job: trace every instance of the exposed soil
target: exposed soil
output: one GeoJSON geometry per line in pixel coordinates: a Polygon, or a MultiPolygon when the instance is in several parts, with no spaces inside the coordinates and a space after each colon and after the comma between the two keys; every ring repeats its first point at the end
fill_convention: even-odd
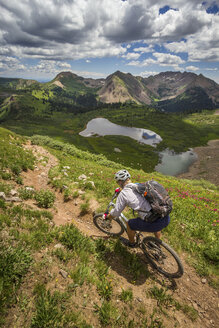
{"type": "MultiPolygon", "coordinates": [[[[113,277],[114,284],[118,290],[116,293],[121,293],[121,285],[125,290],[131,288],[133,292],[133,297],[135,301],[132,306],[140,305],[145,309],[148,316],[152,314],[154,308],[159,307],[157,301],[148,296],[147,291],[155,285],[158,287],[167,287],[174,299],[181,304],[187,304],[193,307],[198,313],[198,317],[194,322],[188,318],[186,314],[181,311],[176,311],[175,307],[169,307],[165,310],[169,316],[159,314],[164,323],[164,327],[169,328],[179,327],[182,328],[197,328],[216,327],[219,320],[219,303],[218,292],[209,285],[206,279],[199,277],[193,268],[188,265],[186,261],[186,254],[180,254],[184,267],[185,273],[180,279],[170,280],[155,272],[146,264],[147,268],[151,274],[149,277],[145,276],[133,283],[123,265],[118,262],[116,258],[112,256],[107,260],[111,266],[110,271],[113,277]]],[[[90,201],[90,205],[91,213],[81,216],[80,213],[80,205],[82,201],[80,197],[75,200],[64,202],[63,196],[60,192],[52,190],[56,195],[56,200],[52,211],[54,216],[53,220],[55,225],[60,225],[68,223],[74,223],[83,233],[92,238],[104,238],[104,234],[94,226],[92,218],[92,213],[98,206],[98,202],[94,199],[90,201]]],[[[52,188],[48,183],[48,173],[50,169],[58,164],[58,160],[43,148],[29,143],[24,147],[31,150],[37,158],[38,162],[34,170],[25,172],[22,175],[25,186],[31,186],[38,190],[42,188],[52,188]],[[45,156],[49,162],[45,165],[45,156]]],[[[86,285],[82,295],[75,293],[76,303],[81,311],[86,317],[88,323],[93,324],[94,327],[100,327],[96,318],[93,314],[93,305],[96,301],[96,293],[94,289],[93,294],[94,299],[90,299],[87,307],[82,306],[84,301],[83,296],[86,292],[86,285]]],[[[57,276],[54,285],[48,286],[64,290],[67,280],[60,277],[58,264],[51,267],[49,273],[42,273],[45,280],[48,280],[47,276],[57,276]]],[[[13,317],[17,318],[16,323],[16,327],[21,327],[16,313],[16,309],[11,309],[9,324],[5,327],[11,327],[13,317]]],[[[22,288],[30,291],[33,278],[31,275],[25,281],[22,288]]],[[[35,255],[37,260],[37,256],[42,258],[49,248],[35,255]]],[[[34,201],[30,200],[23,202],[26,204],[35,207],[34,201]]],[[[118,308],[124,309],[124,303],[118,299],[118,308]]],[[[137,253],[140,251],[134,250],[130,250],[137,253]]],[[[126,311],[131,311],[128,307],[126,311]]]]}
{"type": "MultiPolygon", "coordinates": [[[[207,146],[201,147],[197,147],[193,149],[194,151],[198,156],[198,160],[192,165],[190,167],[188,172],[181,174],[177,176],[178,178],[189,179],[203,179],[207,180],[216,185],[219,185],[219,170],[218,172],[219,164],[219,140],[213,140],[209,141],[207,146]]],[[[219,110],[215,110],[215,115],[219,115],[219,110]]]]}
{"type": "Polygon", "coordinates": [[[203,179],[207,180],[216,185],[219,185],[219,170],[218,172],[219,165],[219,140],[213,140],[209,141],[207,146],[203,147],[198,147],[194,148],[194,152],[198,155],[198,160],[192,165],[190,167],[188,172],[181,174],[177,176],[178,178],[189,179],[203,179]]]}

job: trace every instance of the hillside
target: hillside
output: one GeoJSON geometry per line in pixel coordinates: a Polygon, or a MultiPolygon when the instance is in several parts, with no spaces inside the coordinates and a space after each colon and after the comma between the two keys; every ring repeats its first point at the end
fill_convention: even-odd
{"type": "Polygon", "coordinates": [[[42,83],[32,80],[0,78],[0,121],[6,120],[12,118],[19,118],[22,114],[31,116],[35,112],[40,113],[48,118],[54,112],[82,113],[106,106],[115,106],[119,107],[122,103],[127,104],[149,105],[162,111],[167,112],[193,112],[200,111],[204,109],[216,109],[219,105],[219,88],[218,84],[202,75],[197,75],[193,73],[183,72],[166,72],[147,78],[135,76],[117,71],[109,76],[105,79],[94,79],[84,78],[70,72],[61,72],[51,81],[46,83],[42,83]]]}
{"type": "MultiPolygon", "coordinates": [[[[140,253],[127,249],[116,239],[106,239],[92,224],[92,212],[103,210],[110,198],[115,187],[112,174],[122,166],[114,162],[108,161],[103,155],[96,156],[87,152],[83,152],[72,145],[66,144],[44,137],[33,137],[31,142],[7,130],[0,128],[0,177],[0,233],[1,237],[0,258],[0,311],[1,315],[0,325],[5,328],[14,326],[18,328],[25,327],[57,328],[66,327],[114,327],[179,328],[196,327],[204,328],[214,326],[219,319],[218,312],[218,250],[217,246],[218,234],[218,193],[215,186],[204,181],[196,181],[180,180],[155,173],[147,174],[141,170],[129,169],[134,181],[144,181],[152,177],[164,184],[168,189],[174,204],[171,223],[164,233],[162,237],[178,251],[186,271],[181,279],[169,280],[153,271],[143,259],[140,253]]],[[[132,212],[125,213],[130,217],[132,212]]]]}

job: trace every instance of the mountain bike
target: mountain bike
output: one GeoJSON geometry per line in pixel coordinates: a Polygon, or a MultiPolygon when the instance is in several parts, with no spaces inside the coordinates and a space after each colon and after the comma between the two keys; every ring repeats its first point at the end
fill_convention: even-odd
{"type": "MultiPolygon", "coordinates": [[[[136,231],[136,247],[140,248],[143,252],[145,256],[148,263],[156,270],[160,273],[169,278],[180,278],[183,274],[184,270],[180,259],[176,252],[167,244],[163,241],[155,237],[151,236],[144,237],[142,233],[136,231]]],[[[113,201],[118,195],[121,189],[117,188],[112,198],[107,207],[105,213],[100,213],[95,214],[93,218],[93,222],[98,229],[110,236],[121,236],[127,229],[127,224],[128,220],[123,213],[118,217],[111,219],[106,219],[104,214],[109,212],[110,207],[115,207],[115,203],[113,201]]]]}

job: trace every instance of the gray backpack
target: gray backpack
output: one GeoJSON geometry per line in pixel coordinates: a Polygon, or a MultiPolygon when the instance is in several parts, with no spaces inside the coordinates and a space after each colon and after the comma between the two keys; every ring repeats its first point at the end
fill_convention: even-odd
{"type": "Polygon", "coordinates": [[[152,210],[151,211],[146,213],[144,220],[148,222],[152,222],[159,218],[162,218],[168,215],[169,215],[172,210],[172,202],[169,195],[167,191],[161,184],[156,181],[152,180],[151,180],[144,183],[137,183],[133,186],[134,190],[135,190],[143,196],[150,204],[152,208],[152,210]]]}

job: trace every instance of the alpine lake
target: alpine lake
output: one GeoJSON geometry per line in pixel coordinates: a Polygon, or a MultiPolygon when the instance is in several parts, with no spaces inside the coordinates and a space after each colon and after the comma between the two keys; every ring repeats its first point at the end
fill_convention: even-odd
{"type": "MultiPolygon", "coordinates": [[[[131,138],[142,144],[150,145],[155,148],[158,143],[162,141],[162,138],[156,133],[150,130],[139,128],[131,127],[127,127],[115,124],[104,118],[94,118],[87,123],[86,129],[80,132],[79,134],[84,137],[89,137],[94,136],[99,137],[109,135],[115,135],[126,136],[131,138]]],[[[176,176],[182,173],[187,172],[189,167],[197,160],[197,154],[191,149],[185,152],[176,154],[173,150],[165,149],[163,152],[159,152],[160,162],[155,166],[155,170],[163,174],[167,175],[176,176]]],[[[113,150],[120,153],[119,145],[118,143],[118,147],[113,150]]]]}

